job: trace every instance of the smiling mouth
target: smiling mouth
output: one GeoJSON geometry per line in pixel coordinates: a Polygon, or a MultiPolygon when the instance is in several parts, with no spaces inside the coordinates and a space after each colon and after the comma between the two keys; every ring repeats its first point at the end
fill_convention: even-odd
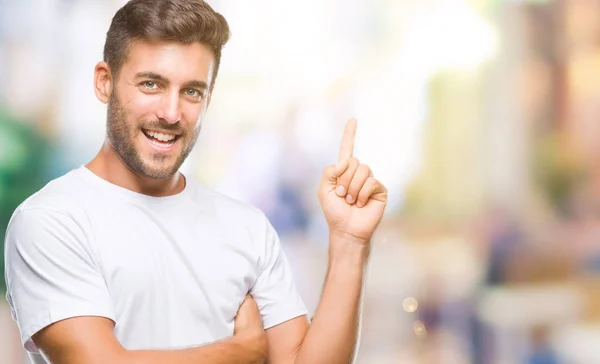
{"type": "Polygon", "coordinates": [[[167,149],[175,144],[175,143],[181,136],[181,135],[159,132],[142,129],[143,134],[144,134],[151,144],[160,149],[167,149]]]}

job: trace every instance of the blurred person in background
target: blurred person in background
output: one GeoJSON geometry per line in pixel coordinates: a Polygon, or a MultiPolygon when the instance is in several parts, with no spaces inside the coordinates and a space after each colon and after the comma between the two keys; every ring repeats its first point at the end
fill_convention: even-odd
{"type": "Polygon", "coordinates": [[[229,363],[310,363],[347,363],[352,360],[356,345],[361,294],[372,235],[383,215],[387,201],[387,190],[372,174],[370,168],[353,157],[356,120],[350,120],[345,127],[337,163],[324,169],[318,195],[329,229],[329,267],[319,306],[310,325],[276,232],[261,211],[222,195],[182,175],[178,170],[196,143],[213,90],[220,63],[221,50],[230,36],[226,20],[202,0],[131,0],[116,13],[108,31],[104,51],[104,60],[95,66],[94,90],[99,100],[108,105],[107,134],[101,150],[92,161],[49,183],[15,210],[6,233],[6,268],[7,298],[21,333],[21,340],[33,363],[229,363]]]}

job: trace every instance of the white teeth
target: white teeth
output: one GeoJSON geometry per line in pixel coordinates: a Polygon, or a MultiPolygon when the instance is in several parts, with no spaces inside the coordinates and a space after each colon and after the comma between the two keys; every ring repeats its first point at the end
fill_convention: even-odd
{"type": "Polygon", "coordinates": [[[147,134],[154,138],[158,139],[160,141],[164,142],[168,142],[174,139],[175,139],[176,136],[171,134],[167,134],[150,131],[147,131],[147,134]]]}

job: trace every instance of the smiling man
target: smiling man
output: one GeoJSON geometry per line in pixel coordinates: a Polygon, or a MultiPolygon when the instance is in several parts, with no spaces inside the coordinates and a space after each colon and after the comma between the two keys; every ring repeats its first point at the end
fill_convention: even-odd
{"type": "Polygon", "coordinates": [[[94,90],[99,100],[108,105],[106,139],[95,159],[55,180],[21,204],[13,214],[6,236],[6,266],[7,296],[24,345],[33,363],[78,364],[174,363],[178,364],[213,363],[335,364],[351,362],[356,343],[361,292],[372,234],[382,217],[387,200],[387,189],[373,177],[369,168],[352,156],[357,121],[349,120],[342,138],[338,163],[325,168],[318,194],[330,231],[329,267],[319,307],[311,324],[303,303],[297,292],[276,232],[260,211],[207,188],[178,172],[197,140],[212,94],[224,45],[230,36],[226,20],[201,0],[132,0],[117,12],[107,34],[103,61],[95,66],[94,90]]]}

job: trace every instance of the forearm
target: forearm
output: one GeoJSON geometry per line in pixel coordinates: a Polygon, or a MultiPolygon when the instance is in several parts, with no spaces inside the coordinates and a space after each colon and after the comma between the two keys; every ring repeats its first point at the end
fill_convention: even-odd
{"type": "Polygon", "coordinates": [[[324,363],[331,364],[351,362],[357,339],[362,288],[365,275],[365,269],[369,254],[369,247],[348,238],[331,235],[330,240],[330,246],[329,267],[320,301],[312,323],[298,352],[295,364],[317,364],[324,363]]]}
{"type": "Polygon", "coordinates": [[[179,350],[161,351],[157,350],[145,351],[125,351],[122,362],[124,364],[160,364],[164,363],[185,364],[263,364],[266,357],[266,353],[260,350],[261,345],[254,345],[259,340],[267,340],[258,338],[248,338],[235,336],[229,339],[220,341],[203,346],[179,350]]]}
{"type": "Polygon", "coordinates": [[[263,335],[235,335],[228,339],[197,347],[177,350],[126,350],[114,339],[99,345],[97,343],[92,345],[64,343],[57,345],[47,345],[42,351],[47,361],[58,364],[78,364],[82,363],[93,364],[111,363],[116,364],[161,364],[165,363],[182,364],[263,364],[267,354],[265,349],[266,339],[263,335]]]}

